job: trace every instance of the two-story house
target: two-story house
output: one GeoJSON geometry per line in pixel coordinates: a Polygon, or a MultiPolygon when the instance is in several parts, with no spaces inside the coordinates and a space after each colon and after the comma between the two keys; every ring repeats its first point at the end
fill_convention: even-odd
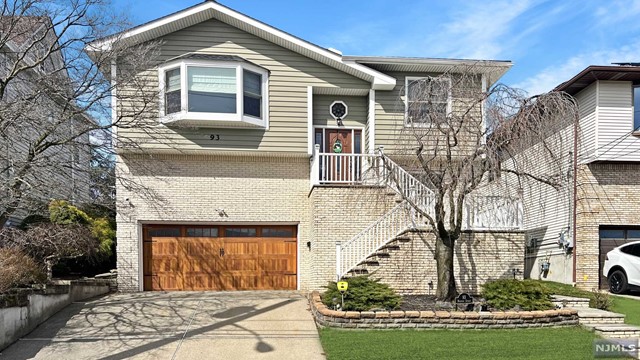
{"type": "Polygon", "coordinates": [[[80,111],[70,99],[75,100],[72,85],[66,86],[70,81],[69,67],[57,45],[58,37],[55,32],[55,25],[47,16],[1,16],[0,21],[0,121],[2,128],[0,140],[0,226],[18,226],[26,216],[46,214],[50,199],[64,199],[76,204],[88,203],[91,199],[89,178],[91,155],[90,132],[81,133],[79,129],[98,127],[89,115],[80,111]]]}
{"type": "MultiPolygon", "coordinates": [[[[413,80],[442,74],[457,65],[474,64],[477,70],[478,92],[495,83],[512,65],[507,61],[481,61],[417,58],[349,56],[316,45],[212,1],[206,1],[92,44],[90,53],[114,46],[133,46],[159,40],[160,47],[156,65],[138,73],[149,84],[145,91],[157,92],[157,108],[150,109],[153,126],[143,130],[132,127],[117,129],[117,171],[120,177],[138,183],[146,194],[153,192],[155,200],[118,183],[117,189],[118,285],[120,291],[181,290],[318,289],[366,263],[375,275],[404,292],[430,292],[437,280],[432,242],[402,235],[412,227],[393,187],[362,175],[378,166],[381,152],[393,154],[396,134],[405,124],[404,88],[413,80]]],[[[518,231],[494,233],[469,229],[460,245],[457,267],[461,290],[478,291],[478,284],[492,278],[511,276],[510,269],[523,267],[524,235],[518,231]]],[[[113,110],[115,114],[125,114],[132,104],[117,95],[137,91],[115,87],[113,110]]],[[[412,185],[412,192],[426,195],[430,190],[396,164],[391,168],[412,185]]],[[[110,76],[117,85],[119,64],[114,58],[110,76]]]]}
{"type": "Polygon", "coordinates": [[[638,107],[640,103],[640,67],[630,64],[618,66],[590,66],[553,90],[566,92],[575,98],[579,111],[576,126],[563,131],[570,140],[564,144],[564,151],[573,159],[565,164],[566,182],[560,189],[554,189],[538,187],[525,196],[525,228],[527,235],[526,276],[574,284],[584,289],[607,288],[606,278],[601,273],[606,253],[615,247],[627,242],[640,239],[640,218],[637,213],[640,200],[636,188],[640,182],[640,119],[638,107]]]}

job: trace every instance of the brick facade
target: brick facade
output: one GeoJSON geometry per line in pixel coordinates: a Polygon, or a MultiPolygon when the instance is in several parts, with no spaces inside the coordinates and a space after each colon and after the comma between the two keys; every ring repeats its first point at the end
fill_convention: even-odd
{"type": "MultiPolygon", "coordinates": [[[[298,280],[302,290],[321,289],[330,281],[335,280],[336,242],[346,242],[397,204],[395,194],[385,187],[318,186],[311,189],[309,181],[309,161],[307,157],[284,157],[214,155],[157,155],[152,158],[137,156],[118,157],[117,171],[130,181],[119,182],[117,186],[118,221],[118,283],[120,291],[140,291],[141,245],[141,225],[147,223],[192,223],[215,224],[230,222],[237,223],[298,224],[298,280]],[[220,216],[217,209],[224,209],[225,216],[220,216]]],[[[524,240],[521,233],[466,233],[458,242],[456,266],[459,288],[463,291],[478,293],[480,284],[487,280],[509,276],[512,268],[522,269],[524,240]]],[[[373,274],[402,293],[430,293],[429,282],[436,283],[435,262],[433,258],[433,238],[427,234],[413,236],[412,241],[402,244],[399,250],[383,261],[373,274]]]]}
{"type": "Polygon", "coordinates": [[[587,290],[598,288],[599,266],[599,225],[640,225],[640,217],[638,213],[638,204],[640,204],[640,193],[637,189],[640,185],[640,164],[628,163],[593,163],[579,166],[577,174],[576,239],[576,286],[587,290]]]}
{"type": "MultiPolygon", "coordinates": [[[[465,232],[456,243],[454,266],[458,291],[477,294],[481,291],[481,285],[488,281],[503,278],[511,278],[513,274],[510,269],[518,269],[517,277],[522,279],[524,247],[524,234],[520,232],[465,232]]],[[[405,242],[397,242],[398,249],[391,251],[389,258],[378,258],[379,266],[367,266],[371,275],[390,285],[399,292],[405,294],[434,294],[437,281],[435,254],[435,239],[432,233],[426,232],[418,232],[410,235],[411,241],[405,242]]]]}
{"type": "Polygon", "coordinates": [[[117,234],[118,282],[120,291],[136,291],[140,290],[139,275],[141,260],[141,238],[140,231],[142,223],[177,222],[223,223],[227,222],[246,223],[252,222],[269,223],[298,224],[299,248],[298,261],[300,269],[299,279],[301,288],[308,288],[309,276],[310,252],[304,244],[309,237],[309,161],[307,157],[289,158],[261,157],[164,155],[151,158],[130,156],[118,158],[117,171],[136,184],[121,181],[117,185],[118,224],[117,234]],[[226,216],[220,216],[216,209],[224,209],[226,216]]]}

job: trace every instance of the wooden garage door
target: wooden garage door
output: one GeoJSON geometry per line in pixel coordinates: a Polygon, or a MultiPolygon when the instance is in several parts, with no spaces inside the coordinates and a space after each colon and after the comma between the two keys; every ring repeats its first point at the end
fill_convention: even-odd
{"type": "Polygon", "coordinates": [[[143,227],[143,260],[144,290],[178,291],[183,290],[238,290],[297,289],[297,263],[296,226],[189,226],[149,225],[143,227]]]}
{"type": "Polygon", "coordinates": [[[617,247],[625,244],[629,242],[640,240],[640,228],[636,227],[623,227],[601,226],[599,231],[600,243],[599,270],[599,275],[600,279],[599,284],[601,289],[607,289],[608,285],[607,278],[602,274],[605,258],[607,253],[617,247]]]}

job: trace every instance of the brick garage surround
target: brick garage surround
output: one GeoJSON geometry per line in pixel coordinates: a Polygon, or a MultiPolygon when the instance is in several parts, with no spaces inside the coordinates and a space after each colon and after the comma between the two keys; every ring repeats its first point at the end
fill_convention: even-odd
{"type": "Polygon", "coordinates": [[[117,248],[118,286],[120,291],[133,292],[140,290],[139,273],[141,265],[141,223],[181,222],[220,223],[230,222],[241,223],[251,222],[299,224],[299,279],[302,289],[308,289],[310,269],[310,253],[306,246],[310,231],[309,190],[309,157],[272,157],[215,155],[156,155],[152,157],[137,155],[117,158],[116,172],[126,179],[136,183],[136,187],[128,188],[124,182],[117,182],[117,248]],[[151,190],[157,198],[146,198],[140,189],[151,190]],[[226,216],[220,216],[216,209],[225,209],[226,216]]]}
{"type": "Polygon", "coordinates": [[[322,303],[319,292],[312,292],[309,298],[311,310],[318,325],[322,327],[334,327],[348,329],[435,329],[439,328],[446,329],[480,329],[501,328],[505,329],[551,327],[577,326],[579,322],[577,311],[572,309],[537,311],[475,312],[441,311],[336,311],[329,309],[322,303]]]}
{"type": "Polygon", "coordinates": [[[336,271],[336,242],[345,243],[383,215],[396,205],[395,198],[388,189],[377,187],[329,186],[318,186],[313,188],[310,198],[313,224],[312,229],[312,253],[313,269],[311,289],[322,289],[330,281],[335,281],[336,271]]]}
{"type": "MultiPolygon", "coordinates": [[[[278,223],[299,224],[299,280],[301,290],[319,290],[335,277],[335,241],[346,242],[397,204],[396,197],[385,188],[344,186],[316,187],[310,191],[308,157],[272,157],[217,155],[154,155],[154,157],[136,156],[118,157],[116,171],[125,178],[141,186],[135,189],[122,182],[117,183],[117,234],[118,284],[120,292],[140,291],[141,243],[141,224],[171,222],[223,223],[228,222],[278,223]],[[146,198],[141,188],[150,189],[158,198],[146,198]],[[219,217],[217,208],[223,208],[228,216],[219,217]]],[[[464,235],[458,242],[456,264],[459,289],[476,294],[479,285],[489,279],[509,277],[509,270],[514,267],[522,268],[524,240],[521,233],[476,233],[464,235]]],[[[404,243],[401,250],[382,265],[374,275],[403,293],[430,293],[428,282],[436,280],[432,248],[434,243],[416,236],[411,243],[404,243]]]]}
{"type": "Polygon", "coordinates": [[[640,225],[640,218],[638,214],[640,210],[640,164],[617,163],[593,163],[586,165],[579,165],[577,173],[576,256],[576,283],[577,287],[587,290],[598,288],[599,270],[599,225],[640,225]]]}

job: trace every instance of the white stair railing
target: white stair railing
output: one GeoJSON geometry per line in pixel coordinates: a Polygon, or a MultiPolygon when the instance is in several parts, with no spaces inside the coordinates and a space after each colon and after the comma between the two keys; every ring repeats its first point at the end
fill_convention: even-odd
{"type": "MultiPolygon", "coordinates": [[[[412,202],[419,210],[434,218],[435,195],[433,191],[395,162],[384,155],[381,147],[379,154],[320,154],[318,146],[312,160],[312,184],[332,184],[339,183],[379,185],[389,187],[402,197],[403,201],[399,204],[345,243],[336,242],[336,273],[338,280],[374,253],[404,232],[416,228],[418,224],[424,224],[424,220],[420,213],[408,203],[412,202]]],[[[508,230],[521,229],[523,225],[523,215],[522,202],[515,198],[495,196],[468,196],[465,201],[464,220],[465,230],[508,230]]]]}
{"type": "Polygon", "coordinates": [[[433,191],[395,162],[383,154],[380,149],[380,156],[382,160],[385,173],[386,184],[405,199],[412,203],[422,211],[433,217],[434,213],[435,196],[433,191]]]}
{"type": "Polygon", "coordinates": [[[402,202],[388,212],[345,243],[336,242],[336,270],[337,278],[340,279],[356,266],[364,261],[378,250],[401,234],[409,229],[414,228],[413,222],[408,210],[408,206],[406,202],[402,202]]]}

